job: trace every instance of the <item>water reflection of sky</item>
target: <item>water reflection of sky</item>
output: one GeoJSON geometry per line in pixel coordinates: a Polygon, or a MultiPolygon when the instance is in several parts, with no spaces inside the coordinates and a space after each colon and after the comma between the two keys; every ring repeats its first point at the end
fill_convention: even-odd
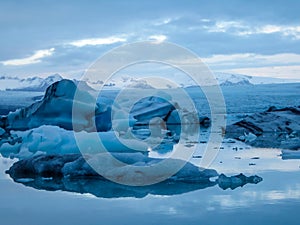
{"type": "MultiPolygon", "coordinates": [[[[234,141],[234,143],[223,143],[219,152],[217,156],[210,166],[212,168],[216,170],[220,173],[231,174],[241,173],[252,174],[269,171],[300,171],[300,159],[296,159],[282,160],[282,153],[281,149],[269,148],[257,148],[249,146],[242,142],[234,141]]],[[[207,143],[200,143],[198,147],[193,155],[193,158],[189,161],[194,164],[199,166],[203,156],[207,150],[206,149],[207,143]]],[[[151,157],[159,157],[166,158],[171,156],[171,151],[164,154],[153,151],[149,153],[151,157]]]]}

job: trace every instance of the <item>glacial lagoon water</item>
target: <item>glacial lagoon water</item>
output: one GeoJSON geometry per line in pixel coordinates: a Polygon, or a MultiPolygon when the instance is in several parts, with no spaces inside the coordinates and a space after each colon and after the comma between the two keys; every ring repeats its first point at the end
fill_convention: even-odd
{"type": "Polygon", "coordinates": [[[102,197],[96,197],[90,194],[77,194],[72,192],[39,190],[16,183],[3,174],[3,169],[7,167],[8,159],[1,159],[0,197],[1,201],[1,224],[11,225],[20,224],[43,225],[62,224],[88,224],[92,225],[101,224],[213,224],[262,224],[299,224],[300,190],[300,169],[295,171],[273,171],[257,172],[264,180],[257,185],[251,184],[231,190],[223,190],[217,186],[210,187],[176,195],[161,195],[149,194],[140,198],[132,197],[116,197],[112,195],[108,198],[102,197]]]}
{"type": "MultiPolygon", "coordinates": [[[[181,224],[235,224],[239,225],[256,224],[291,224],[299,224],[300,190],[300,159],[283,160],[280,155],[282,149],[264,149],[248,147],[240,143],[224,143],[221,151],[210,167],[228,176],[236,175],[242,173],[248,176],[257,175],[263,179],[259,184],[247,184],[241,187],[223,190],[219,185],[204,185],[196,187],[190,184],[175,187],[170,184],[159,186],[154,190],[143,188],[120,187],[111,183],[91,184],[84,189],[74,192],[59,190],[59,184],[54,181],[43,181],[30,186],[30,181],[14,182],[5,172],[15,160],[0,157],[0,212],[1,224],[9,225],[24,224],[32,225],[49,224],[90,224],[170,224],[174,225],[181,224]]],[[[265,110],[272,105],[280,107],[300,105],[300,84],[291,84],[282,86],[272,85],[265,85],[254,87],[224,87],[223,90],[227,106],[229,120],[234,121],[242,118],[244,114],[265,110]]],[[[196,164],[199,158],[195,157],[191,161],[196,164]]],[[[77,184],[85,185],[82,180],[78,180],[77,184]]],[[[194,96],[195,102],[202,98],[194,96]]],[[[166,157],[165,153],[161,154],[160,157],[166,157]]],[[[195,156],[202,154],[196,151],[195,156]]]]}

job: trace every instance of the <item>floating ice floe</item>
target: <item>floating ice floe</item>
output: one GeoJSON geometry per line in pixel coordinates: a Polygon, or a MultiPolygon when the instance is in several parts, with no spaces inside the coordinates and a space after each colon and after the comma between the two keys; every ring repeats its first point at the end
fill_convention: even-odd
{"type": "MultiPolygon", "coordinates": [[[[249,183],[256,184],[262,181],[262,178],[258,176],[252,176],[248,177],[242,174],[234,176],[228,177],[223,174],[219,175],[215,170],[201,170],[192,164],[188,163],[179,171],[162,182],[150,185],[137,187],[124,185],[112,182],[95,172],[80,154],[70,154],[68,155],[41,155],[19,161],[14,164],[7,172],[16,182],[38,189],[49,190],[53,191],[58,190],[81,193],[89,193],[95,196],[105,198],[130,197],[142,198],[149,194],[156,195],[173,195],[180,194],[217,185],[223,189],[234,189],[238,187],[242,187],[249,183]]],[[[150,158],[140,153],[113,153],[114,157],[132,166],[136,166],[135,172],[144,172],[143,167],[153,167],[157,163],[161,162],[161,159],[150,158]]],[[[127,180],[129,175],[132,179],[141,179],[141,176],[136,176],[136,173],[128,174],[127,166],[124,167],[110,173],[112,175],[125,176],[127,180]]],[[[148,173],[146,178],[153,179],[158,175],[156,173],[150,174],[148,173]]],[[[99,153],[98,155],[89,156],[92,158],[96,157],[98,161],[104,161],[98,159],[102,157],[99,153]]]]}
{"type": "Polygon", "coordinates": [[[270,107],[267,111],[259,113],[255,113],[238,122],[226,127],[226,137],[232,138],[243,141],[253,146],[260,147],[282,148],[287,149],[292,149],[296,150],[300,148],[300,106],[298,107],[289,107],[278,109],[274,107],[270,107]]]}
{"type": "Polygon", "coordinates": [[[285,150],[287,149],[283,150],[282,151],[282,152],[281,156],[283,160],[292,159],[300,159],[300,151],[290,150],[285,150]]]}
{"type": "MultiPolygon", "coordinates": [[[[104,167],[105,174],[105,178],[118,176],[120,180],[122,176],[128,179],[144,179],[144,176],[139,176],[145,172],[145,166],[149,170],[153,169],[153,173],[145,173],[147,179],[157,179],[156,177],[163,173],[165,171],[156,171],[155,165],[163,161],[164,159],[151,158],[141,153],[112,153],[108,155],[108,153],[99,153],[97,154],[87,155],[84,157],[80,154],[57,154],[39,155],[21,160],[15,163],[7,172],[15,178],[32,178],[40,176],[41,177],[69,177],[73,178],[80,177],[102,177],[93,169],[92,169],[89,162],[93,161],[97,163],[100,167],[104,167]],[[122,163],[118,164],[109,161],[110,160],[118,159],[122,163]]],[[[218,176],[218,174],[215,170],[209,169],[202,170],[190,163],[182,162],[183,167],[173,175],[172,175],[167,179],[189,182],[205,182],[209,180],[209,178],[218,176]]],[[[169,159],[168,165],[174,165],[174,168],[179,163],[181,163],[181,159],[169,159]]],[[[164,168],[171,171],[173,168],[164,168]]]]}
{"type": "Polygon", "coordinates": [[[224,189],[222,190],[230,189],[232,190],[237,188],[238,187],[243,187],[246,183],[256,184],[262,181],[262,178],[256,175],[248,177],[241,173],[241,174],[235,176],[227,177],[226,175],[222,174],[218,177],[217,182],[220,188],[224,189]]]}

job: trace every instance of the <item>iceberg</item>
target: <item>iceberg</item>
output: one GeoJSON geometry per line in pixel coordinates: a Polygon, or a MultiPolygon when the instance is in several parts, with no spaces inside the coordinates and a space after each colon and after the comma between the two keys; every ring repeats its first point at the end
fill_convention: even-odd
{"type": "MultiPolygon", "coordinates": [[[[77,112],[80,116],[80,120],[72,120],[72,110],[74,94],[77,88],[74,82],[70,80],[63,79],[63,80],[54,83],[48,87],[42,100],[36,102],[29,106],[10,113],[5,117],[2,118],[4,128],[8,130],[26,130],[38,127],[42,125],[54,125],[69,130],[73,130],[73,123],[79,123],[83,130],[89,130],[92,126],[94,118],[90,118],[90,115],[96,114],[96,120],[103,122],[110,118],[110,111],[106,108],[102,109],[98,103],[95,107],[88,104],[95,101],[94,97],[86,91],[79,90],[79,98],[77,98],[78,104],[82,104],[82,112],[77,112]],[[100,117],[104,117],[104,119],[100,119],[100,117]]],[[[109,123],[97,123],[97,129],[103,131],[111,130],[110,129],[109,123]]]]}
{"type": "MultiPolygon", "coordinates": [[[[38,189],[52,191],[60,190],[65,191],[79,193],[83,194],[88,193],[100,198],[111,198],[128,197],[143,198],[150,194],[153,195],[176,195],[211,187],[218,185],[221,189],[225,190],[229,188],[233,190],[238,187],[242,187],[248,183],[257,184],[263,179],[257,175],[248,177],[242,174],[234,176],[228,177],[223,174],[219,175],[215,170],[201,170],[192,164],[188,163],[178,172],[165,181],[146,186],[128,186],[112,182],[104,178],[97,173],[89,166],[81,155],[77,154],[71,154],[67,155],[41,155],[26,159],[16,162],[7,172],[15,182],[38,189]],[[213,180],[211,178],[218,178],[213,180]]],[[[158,159],[149,158],[139,153],[131,154],[114,154],[114,156],[129,163],[137,164],[141,162],[146,162],[150,165],[160,160],[158,159]]],[[[134,179],[139,179],[137,175],[134,179]]],[[[93,157],[100,157],[95,155],[93,157]]]]}
{"type": "MultiPolygon", "coordinates": [[[[13,166],[6,172],[15,178],[25,178],[44,177],[48,178],[63,177],[68,177],[72,178],[81,177],[92,177],[106,179],[98,174],[95,170],[90,167],[89,161],[93,160],[94,161],[99,162],[99,166],[105,167],[109,164],[107,154],[106,152],[84,156],[80,154],[48,154],[46,155],[42,154],[21,160],[13,164],[13,166]]],[[[137,175],[144,172],[143,168],[146,167],[152,168],[156,164],[161,162],[165,159],[151,158],[141,153],[110,153],[114,157],[125,164],[114,165],[111,167],[107,166],[108,170],[113,169],[105,174],[114,174],[128,176],[127,171],[128,173],[127,167],[131,166],[135,166],[135,173],[128,175],[132,175],[131,179],[141,179],[137,175]]],[[[209,169],[202,170],[196,166],[188,162],[182,164],[185,166],[175,174],[169,177],[169,180],[178,180],[184,182],[205,182],[209,181],[209,178],[218,176],[218,174],[215,170],[209,169]]],[[[170,166],[172,163],[175,165],[182,160],[176,159],[168,159],[171,161],[170,166]]],[[[147,175],[155,177],[157,173],[147,175]]],[[[147,178],[151,180],[151,177],[147,178]]]]}
{"type": "MultiPolygon", "coordinates": [[[[43,125],[43,126],[25,131],[11,131],[11,135],[7,137],[0,148],[1,154],[6,157],[10,157],[23,158],[31,156],[37,153],[58,154],[80,153],[73,131],[64,129],[56,126],[43,125]]],[[[91,151],[85,150],[89,153],[93,153],[109,151],[110,152],[136,152],[138,150],[145,153],[148,151],[148,145],[140,141],[131,138],[119,137],[118,134],[112,131],[104,132],[98,132],[99,137],[102,141],[103,144],[106,149],[99,148],[98,142],[94,138],[90,132],[82,131],[76,134],[84,141],[85,149],[92,149],[91,151]]]]}
{"type": "Polygon", "coordinates": [[[137,121],[136,125],[147,125],[149,124],[151,119],[157,117],[159,117],[165,121],[166,121],[168,116],[175,108],[172,104],[165,100],[159,97],[152,96],[150,97],[144,98],[140,100],[132,107],[131,114],[137,121]]]}
{"type": "Polygon", "coordinates": [[[246,184],[250,183],[252,184],[256,184],[262,181],[262,178],[256,175],[248,177],[241,173],[241,174],[229,177],[225,176],[227,175],[222,174],[218,177],[217,182],[220,188],[224,190],[229,189],[229,188],[232,190],[236,189],[238,187],[242,187],[246,184]]]}
{"type": "Polygon", "coordinates": [[[0,127],[0,152],[2,155],[5,151],[2,152],[3,148],[2,150],[1,146],[6,145],[10,146],[10,150],[7,152],[11,152],[14,148],[13,146],[17,144],[22,142],[22,138],[17,136],[18,135],[12,134],[11,134],[4,129],[0,127]]]}

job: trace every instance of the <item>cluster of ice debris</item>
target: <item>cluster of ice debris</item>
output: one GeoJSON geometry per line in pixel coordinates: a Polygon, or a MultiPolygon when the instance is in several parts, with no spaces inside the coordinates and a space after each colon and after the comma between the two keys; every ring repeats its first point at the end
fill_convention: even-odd
{"type": "Polygon", "coordinates": [[[245,142],[253,146],[259,147],[280,148],[294,150],[300,149],[300,106],[296,107],[289,107],[277,109],[276,107],[270,107],[266,112],[257,113],[247,116],[243,120],[226,127],[226,136],[232,138],[245,142]]]}

